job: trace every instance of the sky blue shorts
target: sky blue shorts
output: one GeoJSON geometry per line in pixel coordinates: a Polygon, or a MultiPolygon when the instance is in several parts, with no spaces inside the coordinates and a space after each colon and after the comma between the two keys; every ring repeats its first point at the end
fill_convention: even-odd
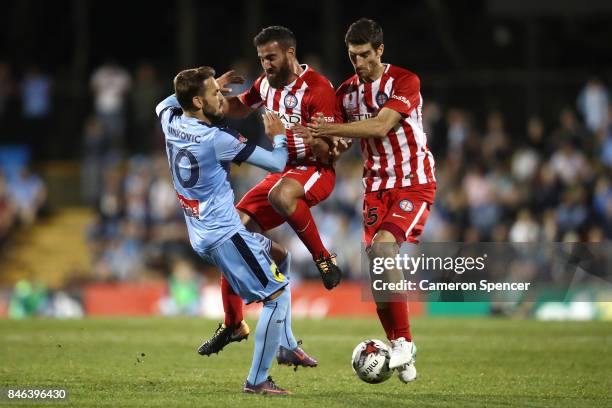
{"type": "Polygon", "coordinates": [[[288,284],[288,278],[282,274],[269,254],[271,242],[260,234],[251,233],[246,228],[242,228],[222,244],[213,249],[208,250],[199,254],[204,260],[218,267],[228,281],[235,293],[241,296],[245,303],[257,302],[265,299],[288,284]]]}

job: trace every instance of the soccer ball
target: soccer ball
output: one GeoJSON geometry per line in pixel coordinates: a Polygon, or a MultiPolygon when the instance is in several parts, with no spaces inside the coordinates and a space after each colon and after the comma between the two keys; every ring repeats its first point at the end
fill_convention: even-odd
{"type": "Polygon", "coordinates": [[[389,368],[390,353],[388,346],[381,340],[372,339],[363,341],[357,345],[352,354],[352,367],[354,372],[359,378],[365,382],[372,384],[382,383],[391,377],[394,371],[389,368]]]}

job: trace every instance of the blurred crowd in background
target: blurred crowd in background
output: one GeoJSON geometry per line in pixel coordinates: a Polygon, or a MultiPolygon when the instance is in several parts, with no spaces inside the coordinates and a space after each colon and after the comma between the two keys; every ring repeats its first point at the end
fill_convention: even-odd
{"type": "MultiPolygon", "coordinates": [[[[436,162],[437,196],[421,241],[507,242],[566,241],[598,242],[612,238],[612,112],[607,86],[597,78],[591,78],[552,122],[535,115],[519,126],[520,132],[509,133],[504,112],[496,110],[481,118],[461,107],[444,106],[424,94],[423,122],[436,162]]],[[[178,282],[190,282],[202,269],[214,276],[193,254],[188,244],[185,225],[170,180],[163,139],[153,108],[170,91],[168,79],[161,80],[153,65],[143,64],[131,71],[111,60],[93,71],[90,80],[92,112],[83,123],[82,145],[81,188],[84,202],[96,209],[97,219],[87,235],[94,256],[93,277],[98,280],[137,280],[155,276],[170,276],[178,282]]],[[[362,209],[361,160],[357,145],[337,162],[337,183],[332,196],[312,210],[324,243],[338,255],[338,261],[348,276],[356,277],[359,272],[362,229],[362,209]]],[[[53,111],[53,78],[36,67],[15,74],[6,63],[0,63],[0,126],[20,126],[8,122],[17,121],[27,127],[26,134],[40,139],[29,145],[44,148],[53,111]]],[[[45,186],[42,179],[26,169],[17,176],[0,175],[0,244],[17,224],[31,224],[44,204],[45,186]]],[[[319,276],[309,255],[290,227],[282,226],[269,235],[288,246],[294,255],[293,276],[297,279],[319,276]]],[[[264,172],[251,166],[233,167],[232,180],[237,199],[264,177],[264,172]]],[[[248,137],[264,145],[258,115],[254,114],[245,122],[230,122],[248,137]]],[[[257,75],[247,71],[247,85],[257,75]]],[[[35,160],[38,153],[34,147],[32,155],[35,160]]]]}

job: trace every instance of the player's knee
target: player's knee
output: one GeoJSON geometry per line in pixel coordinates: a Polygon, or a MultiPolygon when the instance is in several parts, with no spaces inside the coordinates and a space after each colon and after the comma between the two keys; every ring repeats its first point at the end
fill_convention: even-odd
{"type": "Polygon", "coordinates": [[[281,184],[277,184],[276,186],[271,189],[268,195],[268,199],[274,209],[283,215],[287,216],[291,214],[293,209],[295,209],[295,198],[292,193],[292,192],[287,189],[283,188],[281,184]]]}
{"type": "Polygon", "coordinates": [[[399,253],[399,246],[396,241],[394,236],[390,233],[386,231],[381,231],[376,234],[372,241],[368,254],[371,259],[375,258],[379,258],[394,257],[399,253]]]}

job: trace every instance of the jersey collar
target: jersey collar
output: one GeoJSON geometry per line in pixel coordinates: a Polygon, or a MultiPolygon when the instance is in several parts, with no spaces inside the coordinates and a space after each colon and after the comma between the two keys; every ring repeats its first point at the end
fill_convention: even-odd
{"type": "MultiPolygon", "coordinates": [[[[385,67],[381,76],[375,80],[370,83],[373,85],[379,83],[381,80],[388,72],[391,67],[391,64],[386,63],[382,63],[385,67]]],[[[357,83],[361,84],[362,83],[366,83],[361,80],[357,74],[355,74],[355,77],[357,81],[357,83]]]]}
{"type": "Polygon", "coordinates": [[[286,85],[282,88],[281,89],[287,88],[289,89],[293,88],[297,81],[307,73],[311,68],[306,64],[300,64],[300,67],[302,67],[303,71],[294,81],[286,85]]]}

